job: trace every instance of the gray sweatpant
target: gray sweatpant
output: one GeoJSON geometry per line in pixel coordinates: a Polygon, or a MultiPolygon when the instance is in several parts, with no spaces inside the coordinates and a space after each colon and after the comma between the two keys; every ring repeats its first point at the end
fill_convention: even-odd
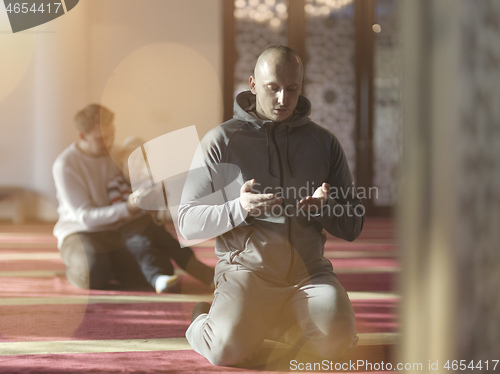
{"type": "Polygon", "coordinates": [[[191,324],[186,333],[187,340],[195,351],[207,358],[214,365],[229,366],[243,363],[257,353],[265,339],[279,340],[293,346],[301,351],[323,359],[332,360],[354,349],[357,345],[358,338],[356,334],[354,313],[347,294],[332,272],[324,272],[308,278],[294,285],[280,285],[262,278],[254,272],[234,266],[221,270],[219,265],[216,270],[216,284],[215,297],[208,314],[201,314],[191,324]]]}

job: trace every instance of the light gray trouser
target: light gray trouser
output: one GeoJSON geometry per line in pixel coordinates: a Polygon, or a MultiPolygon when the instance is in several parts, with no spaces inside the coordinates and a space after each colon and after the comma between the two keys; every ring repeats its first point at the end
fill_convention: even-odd
{"type": "Polygon", "coordinates": [[[214,365],[229,366],[243,363],[257,353],[265,339],[280,340],[316,357],[332,360],[354,349],[357,345],[358,338],[356,334],[354,313],[347,294],[332,272],[324,272],[293,286],[275,285],[248,270],[234,269],[223,272],[217,279],[215,297],[208,314],[202,314],[193,321],[186,333],[187,340],[195,351],[207,358],[214,365]]]}

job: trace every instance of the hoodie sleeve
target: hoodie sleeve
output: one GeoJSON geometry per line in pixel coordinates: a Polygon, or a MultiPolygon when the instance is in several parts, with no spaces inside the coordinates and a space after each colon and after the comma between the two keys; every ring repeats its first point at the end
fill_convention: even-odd
{"type": "Polygon", "coordinates": [[[235,165],[229,165],[220,162],[220,147],[214,144],[205,151],[200,146],[188,175],[184,187],[179,208],[179,231],[187,239],[209,239],[223,234],[244,223],[247,213],[242,207],[239,200],[240,190],[242,183],[239,170],[235,165]]]}
{"type": "Polygon", "coordinates": [[[333,138],[331,146],[331,167],[327,182],[331,188],[329,197],[321,212],[313,218],[321,224],[326,231],[335,236],[344,239],[348,241],[352,241],[360,235],[363,227],[365,216],[365,209],[357,195],[356,189],[353,182],[345,154],[340,144],[336,138],[333,138]]]}

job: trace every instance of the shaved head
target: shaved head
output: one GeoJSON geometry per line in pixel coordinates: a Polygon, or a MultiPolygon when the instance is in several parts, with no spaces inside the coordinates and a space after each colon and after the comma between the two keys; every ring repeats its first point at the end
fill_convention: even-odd
{"type": "Polygon", "coordinates": [[[256,113],[260,118],[267,119],[277,122],[285,121],[292,117],[302,91],[303,79],[303,65],[300,58],[295,51],[288,47],[279,45],[270,47],[263,51],[258,58],[254,71],[254,75],[249,78],[251,92],[256,96],[256,113]]]}
{"type": "Polygon", "coordinates": [[[283,67],[287,65],[294,67],[299,69],[300,76],[302,80],[303,74],[303,64],[298,54],[292,49],[286,46],[280,45],[276,45],[267,48],[261,53],[257,60],[254,71],[254,76],[258,77],[257,76],[270,65],[279,66],[283,67]]]}

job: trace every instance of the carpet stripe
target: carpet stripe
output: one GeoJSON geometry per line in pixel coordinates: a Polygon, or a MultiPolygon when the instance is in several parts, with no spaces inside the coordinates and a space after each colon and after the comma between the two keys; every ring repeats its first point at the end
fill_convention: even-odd
{"type": "MultiPolygon", "coordinates": [[[[391,240],[387,239],[371,238],[358,238],[355,243],[346,242],[340,239],[336,238],[331,238],[330,241],[331,245],[338,246],[342,245],[344,247],[358,247],[363,246],[370,247],[372,246],[377,247],[383,244],[388,246],[393,247],[394,245],[391,240]]],[[[199,247],[200,248],[215,248],[215,241],[213,238],[212,240],[208,240],[204,242],[193,244],[195,245],[189,245],[193,248],[199,247]]],[[[181,240],[180,242],[183,244],[188,244],[181,240]]]]}
{"type": "Polygon", "coordinates": [[[0,355],[24,355],[47,354],[80,353],[126,352],[141,351],[164,351],[187,350],[191,349],[185,338],[171,338],[167,339],[144,339],[122,340],[87,340],[55,341],[27,342],[8,342],[0,343],[0,355]]]}
{"type": "MultiPolygon", "coordinates": [[[[344,258],[394,258],[399,255],[394,251],[356,251],[325,251],[324,256],[327,258],[333,258],[337,259],[344,258]]],[[[5,253],[0,253],[0,261],[25,260],[37,260],[56,259],[60,259],[60,253],[54,251],[52,252],[16,253],[17,252],[5,253]]],[[[214,258],[216,257],[214,252],[201,252],[196,255],[203,258],[214,258]]]]}
{"type": "MultiPolygon", "coordinates": [[[[4,297],[0,299],[0,305],[68,305],[91,304],[99,303],[108,304],[141,303],[183,303],[210,302],[214,299],[212,294],[197,294],[193,295],[183,294],[170,294],[156,295],[152,294],[151,296],[135,295],[114,295],[110,296],[106,295],[82,296],[40,297],[4,297]]],[[[383,300],[390,299],[399,300],[399,295],[391,292],[347,292],[351,300],[383,300]]]]}
{"type": "Polygon", "coordinates": [[[4,241],[11,240],[16,240],[25,241],[34,240],[38,241],[43,240],[49,240],[52,242],[56,242],[57,240],[52,234],[46,233],[41,233],[21,232],[17,233],[13,232],[0,232],[0,240],[4,241]]]}
{"type": "Polygon", "coordinates": [[[151,296],[129,296],[125,295],[101,296],[85,296],[39,297],[20,297],[4,298],[0,299],[0,305],[45,305],[49,304],[66,305],[93,304],[97,303],[110,304],[137,303],[149,303],[153,302],[158,303],[176,303],[183,302],[188,303],[203,302],[210,302],[214,299],[212,294],[200,295],[175,294],[163,295],[156,295],[152,294],[151,296]]]}
{"type": "Polygon", "coordinates": [[[0,261],[25,260],[44,260],[61,259],[61,256],[59,252],[40,252],[38,253],[0,253],[0,261]]]}
{"type": "Polygon", "coordinates": [[[10,248],[8,249],[15,248],[56,248],[56,244],[54,243],[34,242],[22,242],[12,243],[0,242],[0,248],[10,248]]]}
{"type": "Polygon", "coordinates": [[[58,271],[36,270],[32,270],[28,271],[1,271],[0,274],[0,278],[10,277],[15,278],[28,278],[32,277],[36,278],[41,277],[54,277],[58,276],[65,275],[65,272],[58,271]]]}
{"type": "Polygon", "coordinates": [[[334,268],[334,272],[337,274],[350,274],[357,273],[362,274],[385,273],[397,273],[401,271],[401,269],[398,265],[397,267],[391,266],[383,266],[379,267],[361,267],[339,268],[334,268]]]}
{"type": "MultiPolygon", "coordinates": [[[[351,250],[346,251],[345,250],[341,251],[324,251],[324,257],[329,258],[336,258],[334,259],[343,258],[395,258],[399,257],[398,251],[392,250],[379,250],[375,251],[371,250],[367,251],[351,250]]],[[[196,251],[195,247],[196,256],[200,258],[216,258],[214,251],[196,251]]]]}
{"type": "MultiPolygon", "coordinates": [[[[49,354],[88,353],[151,351],[165,351],[188,350],[192,349],[185,338],[169,338],[167,339],[143,339],[121,340],[81,340],[59,341],[19,342],[4,342],[0,343],[0,355],[26,355],[49,354]]],[[[359,346],[382,345],[392,345],[397,343],[399,339],[399,333],[359,333],[359,346]]]]}
{"type": "Polygon", "coordinates": [[[358,251],[352,250],[354,251],[324,251],[324,257],[329,258],[386,258],[384,257],[390,258],[394,258],[398,257],[398,252],[390,250],[370,251],[358,251]]]}
{"type": "Polygon", "coordinates": [[[390,299],[399,300],[401,296],[393,292],[367,292],[353,291],[349,291],[351,292],[347,292],[350,299],[353,300],[381,300],[390,299]]]}
{"type": "MultiPolygon", "coordinates": [[[[380,273],[396,273],[401,271],[400,266],[381,266],[379,267],[361,267],[339,268],[334,268],[334,272],[338,274],[346,274],[359,273],[363,274],[380,273]]],[[[7,277],[23,278],[36,277],[51,277],[63,275],[66,273],[59,271],[49,271],[45,270],[41,271],[28,271],[0,271],[0,278],[7,277]]]]}
{"type": "Polygon", "coordinates": [[[358,345],[362,346],[379,345],[394,345],[399,343],[400,337],[400,333],[358,333],[359,339],[358,345]]]}
{"type": "Polygon", "coordinates": [[[179,241],[180,243],[184,245],[188,245],[192,247],[209,248],[209,247],[214,248],[216,243],[215,239],[206,240],[206,241],[199,243],[193,244],[195,245],[188,243],[190,242],[183,240],[182,237],[179,241]]]}

